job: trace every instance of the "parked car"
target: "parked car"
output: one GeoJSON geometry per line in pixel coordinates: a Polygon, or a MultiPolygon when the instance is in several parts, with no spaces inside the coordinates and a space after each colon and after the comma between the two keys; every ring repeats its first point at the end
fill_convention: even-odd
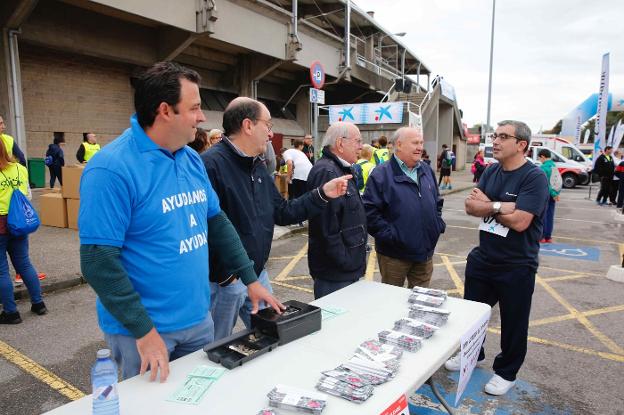
{"type": "MultiPolygon", "coordinates": [[[[590,157],[587,156],[581,148],[560,137],[552,135],[533,135],[531,141],[531,146],[541,146],[556,151],[567,159],[580,163],[591,170],[594,167],[590,157]]],[[[579,183],[583,185],[588,183],[579,183]]]]}

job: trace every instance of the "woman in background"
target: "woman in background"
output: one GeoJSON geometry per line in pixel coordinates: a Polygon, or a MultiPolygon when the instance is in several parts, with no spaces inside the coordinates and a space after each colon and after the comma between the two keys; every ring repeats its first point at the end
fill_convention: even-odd
{"type": "Polygon", "coordinates": [[[7,221],[11,198],[13,191],[21,191],[24,195],[28,195],[28,173],[25,167],[15,162],[8,153],[4,144],[0,142],[0,299],[3,305],[3,310],[0,316],[0,324],[20,324],[22,320],[14,299],[13,283],[9,275],[8,254],[17,273],[21,275],[29,293],[31,302],[31,312],[42,316],[48,311],[42,299],[41,288],[37,273],[30,261],[29,254],[28,235],[18,236],[11,235],[8,230],[7,221]]]}
{"type": "Polygon", "coordinates": [[[188,144],[192,148],[198,153],[200,154],[209,148],[210,146],[208,139],[208,136],[205,130],[199,127],[197,127],[194,141],[188,144]]]}
{"type": "Polygon", "coordinates": [[[63,133],[58,134],[56,132],[52,144],[50,144],[46,153],[46,158],[50,157],[46,163],[48,165],[50,176],[50,188],[54,188],[54,187],[57,178],[59,183],[62,187],[62,168],[65,164],[64,159],[64,153],[63,148],[65,144],[65,139],[63,133]]]}

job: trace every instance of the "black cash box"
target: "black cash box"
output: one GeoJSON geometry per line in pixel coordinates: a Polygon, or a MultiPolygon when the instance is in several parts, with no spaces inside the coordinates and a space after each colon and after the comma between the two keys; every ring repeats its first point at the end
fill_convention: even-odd
{"type": "Polygon", "coordinates": [[[252,327],[269,336],[279,339],[279,344],[283,345],[317,331],[321,330],[321,308],[294,300],[291,300],[283,303],[287,308],[281,314],[277,314],[272,308],[266,308],[261,310],[256,314],[251,314],[251,323],[252,327]]]}
{"type": "Polygon", "coordinates": [[[207,354],[209,359],[214,362],[219,364],[228,369],[232,369],[267,352],[271,351],[278,345],[279,341],[277,338],[264,334],[256,329],[247,329],[231,335],[216,342],[211,343],[205,346],[204,350],[207,354]]]}
{"type": "Polygon", "coordinates": [[[283,345],[321,329],[321,309],[295,300],[291,300],[284,303],[287,308],[280,315],[270,308],[261,309],[257,314],[251,314],[251,322],[252,328],[237,332],[225,338],[205,346],[204,350],[210,360],[221,365],[226,368],[232,369],[274,349],[279,345],[283,345]]]}

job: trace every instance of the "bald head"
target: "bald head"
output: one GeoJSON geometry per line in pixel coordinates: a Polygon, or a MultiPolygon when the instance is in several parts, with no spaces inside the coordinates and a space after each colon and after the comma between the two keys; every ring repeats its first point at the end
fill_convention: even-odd
{"type": "Polygon", "coordinates": [[[396,130],[392,137],[392,140],[395,144],[395,155],[410,168],[412,168],[420,162],[424,146],[422,131],[419,129],[411,127],[403,127],[397,130],[396,130]]]}
{"type": "Polygon", "coordinates": [[[228,104],[223,114],[223,121],[224,135],[229,137],[238,133],[242,126],[245,119],[255,121],[260,118],[262,110],[267,108],[263,104],[256,100],[246,97],[237,97],[228,104]]]}
{"type": "Polygon", "coordinates": [[[226,108],[223,115],[223,120],[224,134],[246,155],[254,157],[264,153],[268,143],[273,135],[272,130],[271,114],[265,105],[260,102],[247,97],[238,97],[230,102],[226,108]]]}

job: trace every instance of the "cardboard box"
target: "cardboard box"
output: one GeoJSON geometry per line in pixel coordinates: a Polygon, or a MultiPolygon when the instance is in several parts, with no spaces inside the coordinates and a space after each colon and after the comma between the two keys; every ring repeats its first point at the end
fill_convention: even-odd
{"type": "Polygon", "coordinates": [[[81,176],[84,169],[85,165],[74,165],[72,166],[66,166],[62,167],[62,176],[63,180],[62,193],[63,197],[67,199],[79,199],[80,197],[79,191],[80,181],[81,176]]]}
{"type": "Polygon", "coordinates": [[[65,228],[67,227],[67,205],[65,200],[60,193],[48,193],[40,196],[39,202],[40,210],[39,214],[42,225],[52,226],[56,227],[65,228]]]}
{"type": "Polygon", "coordinates": [[[42,190],[42,194],[54,193],[61,194],[62,189],[60,188],[56,188],[56,187],[51,189],[49,188],[45,188],[42,190]]]}
{"type": "Polygon", "coordinates": [[[78,214],[80,206],[80,199],[66,199],[67,209],[67,224],[68,228],[74,229],[78,230],[78,214]]]}

